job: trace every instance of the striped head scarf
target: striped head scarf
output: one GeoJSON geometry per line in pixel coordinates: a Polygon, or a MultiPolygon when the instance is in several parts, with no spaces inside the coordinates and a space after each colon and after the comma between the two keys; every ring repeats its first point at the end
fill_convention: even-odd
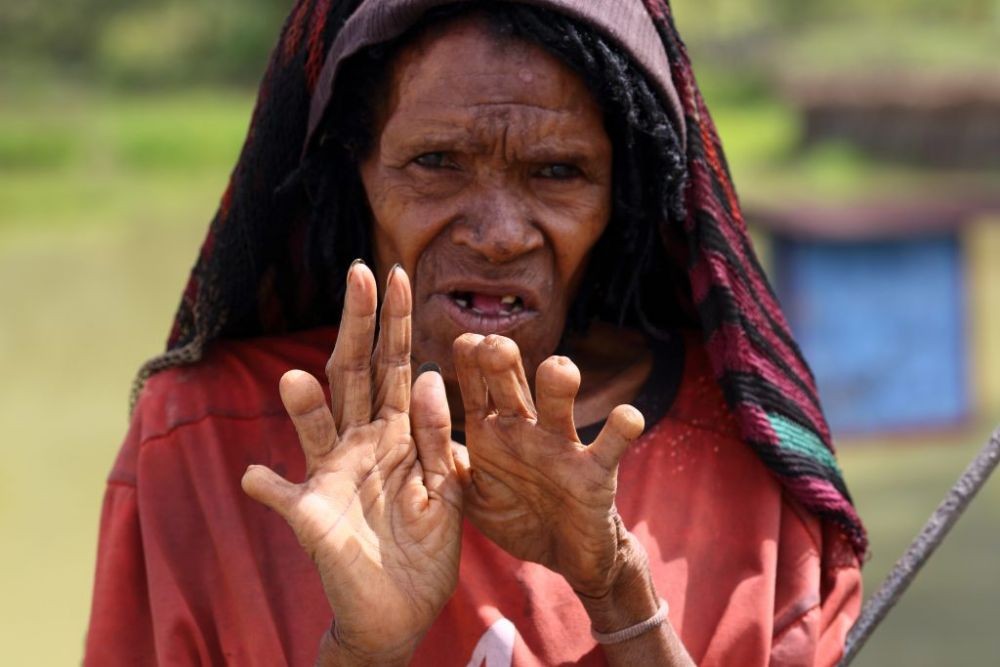
{"type": "MultiPolygon", "coordinates": [[[[695,81],[687,51],[676,30],[668,0],[512,0],[558,11],[590,24],[616,41],[655,83],[679,130],[687,164],[682,231],[682,247],[669,247],[667,255],[683,262],[690,286],[685,305],[697,316],[714,373],[749,445],[783,485],[788,494],[839,532],[852,554],[863,560],[868,542],[834,456],[830,432],[820,406],[815,382],[754,252],[717,133],[695,81]]],[[[208,343],[217,338],[271,334],[328,323],[309,313],[330,312],[330,299],[299,254],[307,217],[277,193],[296,170],[327,102],[339,55],[330,54],[354,39],[356,48],[401,34],[428,7],[470,0],[297,0],[286,22],[262,83],[246,141],[182,297],[165,353],[147,362],[140,371],[135,391],[149,375],[170,367],[199,361],[208,343]],[[395,22],[375,11],[382,23],[359,31],[356,24],[365,6],[401,6],[395,22]]]]}

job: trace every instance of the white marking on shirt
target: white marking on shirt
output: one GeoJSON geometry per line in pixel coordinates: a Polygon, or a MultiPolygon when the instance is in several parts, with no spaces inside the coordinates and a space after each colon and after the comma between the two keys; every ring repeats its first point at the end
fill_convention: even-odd
{"type": "Polygon", "coordinates": [[[505,618],[500,618],[487,629],[478,642],[467,667],[512,667],[514,645],[517,631],[513,623],[505,618]]]}

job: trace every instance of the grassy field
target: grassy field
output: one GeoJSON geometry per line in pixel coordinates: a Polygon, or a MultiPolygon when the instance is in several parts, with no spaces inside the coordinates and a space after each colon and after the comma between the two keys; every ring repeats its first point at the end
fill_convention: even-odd
{"type": "MultiPolygon", "coordinates": [[[[4,429],[4,464],[0,470],[0,531],[5,536],[1,570],[0,638],[5,664],[60,665],[78,662],[87,618],[103,481],[125,429],[128,387],[135,369],[162,346],[183,282],[242,140],[252,101],[247,94],[190,93],[140,98],[111,97],[69,89],[11,93],[0,89],[0,338],[0,422],[4,429]]],[[[992,625],[1000,613],[1000,583],[995,570],[1000,552],[1000,482],[987,489],[856,665],[982,665],[1000,656],[1000,640],[992,625]]],[[[986,436],[986,424],[955,435],[912,442],[847,444],[841,448],[844,467],[872,536],[873,557],[865,572],[871,592],[986,436]]],[[[775,105],[722,109],[718,117],[741,189],[749,196],[765,198],[782,186],[781,162],[794,135],[789,114],[775,105]]],[[[851,160],[824,166],[821,159],[804,171],[819,183],[826,174],[846,188],[859,179],[851,160]]]]}

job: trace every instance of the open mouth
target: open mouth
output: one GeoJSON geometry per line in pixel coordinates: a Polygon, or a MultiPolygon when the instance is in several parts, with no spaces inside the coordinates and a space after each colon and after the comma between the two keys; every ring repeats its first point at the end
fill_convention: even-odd
{"type": "Polygon", "coordinates": [[[476,292],[456,291],[448,294],[452,301],[461,309],[480,316],[504,317],[522,313],[525,309],[524,300],[518,295],[495,295],[476,292]]]}
{"type": "Polygon", "coordinates": [[[444,312],[447,316],[461,332],[470,332],[484,335],[495,334],[507,334],[525,325],[539,314],[533,298],[528,294],[519,294],[509,287],[494,286],[479,288],[465,286],[437,293],[436,300],[444,305],[444,312]]]}

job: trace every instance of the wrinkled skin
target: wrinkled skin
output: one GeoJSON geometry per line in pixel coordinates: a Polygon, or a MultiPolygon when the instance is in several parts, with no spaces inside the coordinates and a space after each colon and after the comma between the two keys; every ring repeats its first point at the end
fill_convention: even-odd
{"type": "Polygon", "coordinates": [[[516,344],[504,337],[467,334],[455,341],[455,362],[461,384],[465,410],[470,471],[466,486],[466,514],[484,534],[516,558],[537,562],[562,575],[576,592],[594,598],[606,596],[622,567],[623,528],[614,507],[618,462],[631,442],[643,431],[643,417],[634,407],[623,405],[612,411],[602,432],[589,448],[579,441],[573,417],[573,404],[580,385],[580,370],[566,357],[550,357],[538,369],[536,381],[537,401],[532,398],[516,344]]]}
{"type": "Polygon", "coordinates": [[[360,165],[374,220],[373,237],[379,274],[398,262],[412,278],[414,290],[413,353],[416,364],[432,361],[440,364],[449,387],[454,416],[460,423],[462,410],[451,353],[452,342],[463,333],[501,334],[514,340],[523,353],[530,373],[556,349],[564,329],[567,311],[582,277],[591,249],[607,226],[611,211],[612,149],[599,107],[580,77],[539,47],[518,42],[499,42],[475,23],[460,22],[441,36],[429,35],[401,53],[392,72],[390,93],[381,110],[381,132],[371,155],[360,165]],[[461,292],[518,296],[524,308],[512,317],[489,317],[458,308],[452,295],[461,292]]]}
{"type": "Polygon", "coordinates": [[[284,516],[318,568],[328,599],[337,616],[337,637],[342,647],[362,662],[370,657],[389,662],[409,655],[456,586],[461,534],[461,490],[450,444],[450,424],[443,384],[436,372],[422,375],[411,390],[409,356],[411,304],[406,273],[395,270],[381,313],[381,337],[373,354],[376,307],[375,277],[361,264],[350,270],[340,334],[327,368],[332,400],[329,407],[317,379],[301,371],[288,371],[280,382],[281,397],[297,431],[308,464],[306,481],[293,485],[265,467],[252,466],[243,477],[244,491],[284,516]]]}
{"type": "MultiPolygon", "coordinates": [[[[293,370],[281,382],[282,398],[297,430],[308,463],[306,480],[296,485],[257,465],[242,480],[248,494],[282,514],[317,565],[336,620],[335,632],[322,641],[320,664],[405,664],[456,588],[463,512],[487,536],[517,558],[537,562],[562,575],[580,596],[595,628],[612,632],[650,617],[658,605],[643,551],[623,527],[614,505],[619,459],[644,426],[635,408],[615,405],[632,397],[648,369],[648,357],[627,348],[629,337],[615,334],[590,346],[629,360],[625,372],[607,374],[594,390],[581,389],[581,371],[566,357],[552,357],[591,250],[608,223],[611,193],[611,148],[597,104],[577,75],[535,45],[495,41],[475,19],[463,19],[418,41],[398,56],[376,148],[360,167],[374,218],[375,251],[385,292],[379,339],[375,344],[376,285],[374,275],[360,263],[351,268],[338,339],[328,369],[332,405],[327,406],[317,379],[293,370]],[[593,444],[581,444],[576,431],[580,403],[606,426],[593,444]],[[438,362],[443,371],[423,373],[411,387],[411,363],[438,362]],[[451,422],[465,425],[467,449],[450,442],[451,422]],[[536,376],[535,392],[528,386],[526,369],[536,376]]],[[[610,664],[690,664],[667,624],[653,634],[604,649],[610,664]]]]}

